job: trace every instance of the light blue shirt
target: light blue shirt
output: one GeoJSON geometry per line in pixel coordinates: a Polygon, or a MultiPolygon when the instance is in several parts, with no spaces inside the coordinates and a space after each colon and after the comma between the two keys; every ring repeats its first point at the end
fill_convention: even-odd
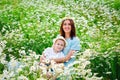
{"type": "MultiPolygon", "coordinates": [[[[80,51],[80,41],[78,37],[73,37],[73,39],[70,38],[66,39],[67,43],[67,45],[64,49],[63,52],[65,56],[69,53],[70,50],[80,51]]],[[[67,66],[69,65],[67,64],[73,63],[75,60],[75,58],[71,58],[70,60],[64,63],[66,67],[67,66]]]]}

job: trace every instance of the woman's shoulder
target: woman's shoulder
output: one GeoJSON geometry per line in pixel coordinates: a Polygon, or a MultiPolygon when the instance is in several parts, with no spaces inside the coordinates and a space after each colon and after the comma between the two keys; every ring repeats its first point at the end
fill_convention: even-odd
{"type": "Polygon", "coordinates": [[[80,39],[76,36],[77,37],[73,37],[73,41],[80,41],[80,39]]]}

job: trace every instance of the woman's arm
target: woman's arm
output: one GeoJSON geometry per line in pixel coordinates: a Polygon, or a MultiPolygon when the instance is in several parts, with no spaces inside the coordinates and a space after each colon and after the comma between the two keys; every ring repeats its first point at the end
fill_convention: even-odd
{"type": "Polygon", "coordinates": [[[54,60],[58,63],[60,62],[64,62],[68,61],[71,57],[71,55],[72,57],[75,51],[79,51],[80,49],[80,42],[79,38],[75,37],[70,44],[72,45],[70,48],[70,50],[68,54],[64,57],[63,58],[53,59],[54,60]]]}
{"type": "Polygon", "coordinates": [[[64,56],[66,57],[61,58],[51,59],[58,63],[60,63],[68,61],[74,53],[76,51],[74,50],[69,50],[71,51],[67,54],[69,55],[64,56]]]}

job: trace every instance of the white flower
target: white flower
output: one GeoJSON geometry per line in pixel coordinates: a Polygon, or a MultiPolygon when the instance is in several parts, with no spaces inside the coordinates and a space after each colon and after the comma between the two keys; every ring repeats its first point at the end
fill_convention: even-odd
{"type": "Polygon", "coordinates": [[[7,70],[3,70],[3,74],[6,75],[8,74],[8,71],[7,70]]]}
{"type": "Polygon", "coordinates": [[[35,66],[31,66],[30,68],[30,72],[35,71],[36,71],[36,67],[35,66]]]}
{"type": "Polygon", "coordinates": [[[64,75],[69,75],[70,73],[69,67],[64,67],[64,75]]]}
{"type": "Polygon", "coordinates": [[[19,50],[20,55],[23,56],[21,55],[26,55],[26,54],[25,50],[19,50]]]}
{"type": "Polygon", "coordinates": [[[3,64],[7,64],[9,62],[5,60],[6,55],[4,53],[1,57],[0,62],[3,64]]]}
{"type": "Polygon", "coordinates": [[[76,56],[74,55],[72,56],[70,57],[73,58],[76,56]]]}
{"type": "Polygon", "coordinates": [[[14,71],[11,71],[9,74],[10,77],[14,77],[15,75],[14,71]]]}
{"type": "Polygon", "coordinates": [[[95,77],[97,76],[87,77],[86,75],[85,80],[102,80],[103,77],[95,77]]]}
{"type": "Polygon", "coordinates": [[[11,47],[10,49],[9,47],[8,52],[12,52],[13,51],[11,47]]]}
{"type": "Polygon", "coordinates": [[[2,55],[3,49],[4,48],[0,47],[0,57],[2,55]]]}
{"type": "Polygon", "coordinates": [[[28,50],[28,52],[32,53],[32,50],[28,50]]]}
{"type": "Polygon", "coordinates": [[[111,74],[111,72],[106,72],[106,74],[111,74]]]}
{"type": "Polygon", "coordinates": [[[27,57],[23,60],[26,61],[31,61],[33,59],[29,56],[25,56],[27,57]]]}
{"type": "Polygon", "coordinates": [[[49,59],[45,59],[44,61],[46,64],[50,64],[50,60],[49,59]]]}
{"type": "Polygon", "coordinates": [[[90,49],[86,49],[83,53],[84,58],[90,58],[92,55],[92,53],[90,49]]]}
{"type": "Polygon", "coordinates": [[[58,74],[63,72],[63,69],[61,68],[57,68],[57,69],[55,74],[59,73],[58,74]]]}
{"type": "Polygon", "coordinates": [[[5,44],[8,42],[4,40],[5,41],[1,41],[0,44],[0,45],[3,49],[4,48],[7,46],[5,44]]]}
{"type": "Polygon", "coordinates": [[[42,71],[43,74],[47,74],[47,72],[46,68],[43,68],[42,71]]]}
{"type": "Polygon", "coordinates": [[[33,52],[29,53],[30,56],[35,57],[36,53],[32,51],[33,52]]]}
{"type": "Polygon", "coordinates": [[[35,55],[35,59],[38,59],[39,57],[39,55],[35,55]]]}
{"type": "Polygon", "coordinates": [[[53,67],[56,62],[53,60],[51,60],[51,64],[53,67]]]}
{"type": "Polygon", "coordinates": [[[44,78],[38,78],[35,80],[47,80],[44,78]]]}
{"type": "Polygon", "coordinates": [[[7,64],[8,68],[9,71],[13,71],[14,70],[15,71],[19,68],[20,64],[18,61],[13,58],[14,59],[10,59],[12,60],[7,64]]]}
{"type": "Polygon", "coordinates": [[[27,80],[29,79],[25,76],[22,75],[18,77],[18,80],[27,80]]]}
{"type": "Polygon", "coordinates": [[[15,71],[18,73],[23,70],[21,69],[23,68],[19,68],[15,71]]]}
{"type": "Polygon", "coordinates": [[[38,61],[34,61],[33,64],[33,66],[36,66],[40,63],[38,61]]]}
{"type": "Polygon", "coordinates": [[[7,70],[3,70],[3,73],[2,80],[6,79],[9,80],[10,78],[9,72],[7,70]]]}

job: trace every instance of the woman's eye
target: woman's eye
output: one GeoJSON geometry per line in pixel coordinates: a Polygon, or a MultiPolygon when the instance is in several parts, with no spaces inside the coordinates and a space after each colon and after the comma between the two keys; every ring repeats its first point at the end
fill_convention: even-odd
{"type": "Polygon", "coordinates": [[[70,23],[66,24],[68,23],[64,23],[63,25],[72,25],[70,23]]]}
{"type": "Polygon", "coordinates": [[[70,23],[67,25],[72,25],[70,23]]]}
{"type": "Polygon", "coordinates": [[[67,25],[65,22],[64,25],[67,25]]]}

